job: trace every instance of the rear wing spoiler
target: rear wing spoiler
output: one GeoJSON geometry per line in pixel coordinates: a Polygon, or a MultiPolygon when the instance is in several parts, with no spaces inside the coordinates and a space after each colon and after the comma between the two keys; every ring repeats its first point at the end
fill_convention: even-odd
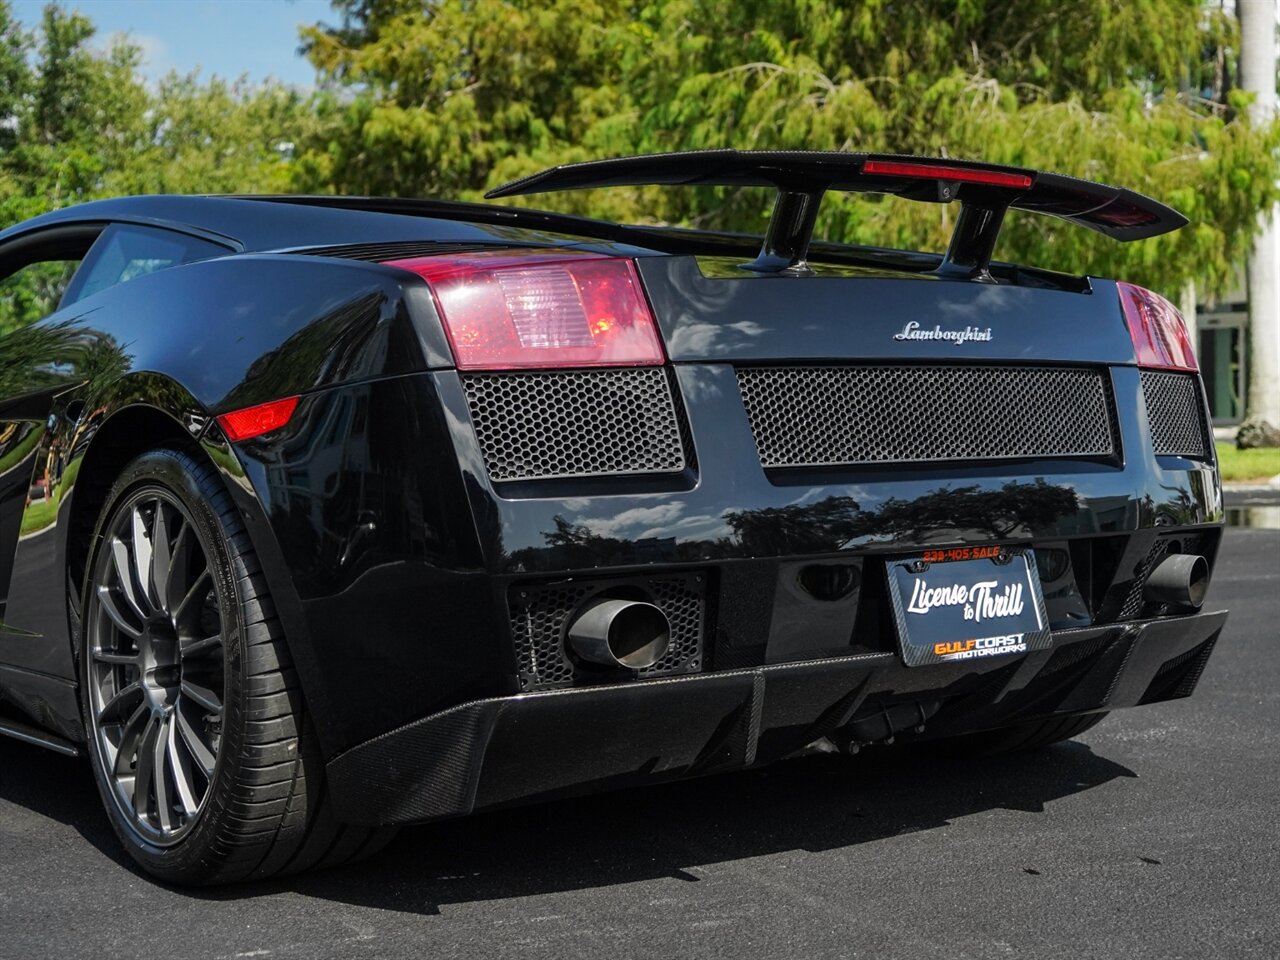
{"type": "Polygon", "coordinates": [[[921,201],[948,203],[959,199],[962,207],[947,256],[937,272],[950,277],[991,280],[988,267],[1005,211],[1010,208],[1052,215],[1122,241],[1142,240],[1176,230],[1187,223],[1186,218],[1168,206],[1132,191],[1054,173],[961,160],[878,154],[789,151],[744,151],[725,149],[618,158],[558,166],[497,187],[486,194],[489,199],[557,191],[616,186],[670,185],[774,187],[779,193],[760,256],[745,267],[762,272],[802,274],[810,272],[805,262],[821,198],[828,191],[883,193],[921,201]]]}

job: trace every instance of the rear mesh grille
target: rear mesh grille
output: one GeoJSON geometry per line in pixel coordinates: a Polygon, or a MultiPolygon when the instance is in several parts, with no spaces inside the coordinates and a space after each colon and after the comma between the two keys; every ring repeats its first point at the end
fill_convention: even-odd
{"type": "Polygon", "coordinates": [[[660,367],[565,372],[463,375],[462,384],[490,478],[498,481],[591,476],[680,472],[686,465],[680,423],[668,375],[660,367]]]}
{"type": "Polygon", "coordinates": [[[762,463],[767,467],[784,467],[1002,458],[1107,456],[1114,452],[1110,391],[1103,372],[1095,369],[1036,367],[880,365],[875,366],[739,368],[737,376],[762,463]]]}
{"type": "Polygon", "coordinates": [[[1143,370],[1140,375],[1145,405],[1155,453],[1159,455],[1177,455],[1208,459],[1208,437],[1197,378],[1193,375],[1143,370]]]}
{"type": "Polygon", "coordinates": [[[567,652],[564,638],[569,617],[594,595],[642,597],[658,606],[669,620],[671,630],[668,649],[660,661],[637,674],[642,678],[700,671],[702,650],[704,577],[695,573],[633,580],[573,581],[542,585],[535,584],[513,587],[509,595],[510,621],[521,684],[524,689],[575,684],[610,678],[611,674],[594,667],[577,665],[567,652]]]}

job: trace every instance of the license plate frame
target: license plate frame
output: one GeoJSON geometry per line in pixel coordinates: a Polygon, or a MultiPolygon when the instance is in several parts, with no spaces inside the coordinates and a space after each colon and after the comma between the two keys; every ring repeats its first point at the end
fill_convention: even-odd
{"type": "Polygon", "coordinates": [[[983,544],[954,548],[931,549],[888,560],[885,569],[893,608],[899,651],[905,665],[912,667],[943,663],[974,663],[989,660],[1004,662],[1053,645],[1034,551],[1030,548],[983,544]]]}

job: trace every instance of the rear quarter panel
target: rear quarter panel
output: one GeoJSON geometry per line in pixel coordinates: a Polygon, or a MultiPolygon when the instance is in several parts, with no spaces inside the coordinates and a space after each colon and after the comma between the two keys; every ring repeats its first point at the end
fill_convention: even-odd
{"type": "MultiPolygon", "coordinates": [[[[72,681],[74,669],[67,600],[79,588],[67,579],[69,525],[80,469],[103,428],[120,412],[144,406],[170,419],[175,429],[197,437],[218,412],[345,383],[423,370],[445,358],[443,340],[413,323],[409,300],[429,296],[420,283],[404,290],[397,272],[367,263],[301,256],[239,255],[172,268],[104,290],[0,341],[0,421],[4,470],[0,478],[0,587],[5,597],[0,634],[0,689],[30,712],[67,715],[66,706],[45,709],[28,701],[23,691],[72,681]],[[44,496],[28,499],[34,483],[44,496]]],[[[246,514],[256,544],[261,540],[269,577],[285,599],[291,593],[288,574],[269,542],[269,525],[235,456],[225,448],[217,459],[246,514]]]]}

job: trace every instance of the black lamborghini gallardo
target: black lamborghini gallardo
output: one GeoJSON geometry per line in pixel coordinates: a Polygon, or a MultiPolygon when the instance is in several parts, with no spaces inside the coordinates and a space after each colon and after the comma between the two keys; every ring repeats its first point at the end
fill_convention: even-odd
{"type": "Polygon", "coordinates": [[[557,168],[493,191],[493,196],[632,184],[768,186],[778,194],[765,238],[623,225],[495,205],[342,197],[139,197],[91,203],[39,217],[0,233],[0,278],[52,261],[75,264],[55,312],[0,339],[0,733],[88,758],[114,830],[144,869],[171,882],[221,883],[342,862],[378,849],[396,826],[554,796],[748,767],[807,752],[946,738],[950,748],[1023,748],[1073,737],[1115,709],[1190,695],[1223,628],[1225,613],[1200,613],[1224,514],[1201,381],[1181,316],[1163,297],[1131,284],[991,261],[1007,209],[1055,216],[1124,242],[1156,236],[1186,222],[1171,209],[1129,191],[1043,172],[958,161],[858,154],[717,151],[609,160],[557,168]],[[862,191],[960,207],[946,255],[820,243],[811,237],[825,191],[862,191]]]}

